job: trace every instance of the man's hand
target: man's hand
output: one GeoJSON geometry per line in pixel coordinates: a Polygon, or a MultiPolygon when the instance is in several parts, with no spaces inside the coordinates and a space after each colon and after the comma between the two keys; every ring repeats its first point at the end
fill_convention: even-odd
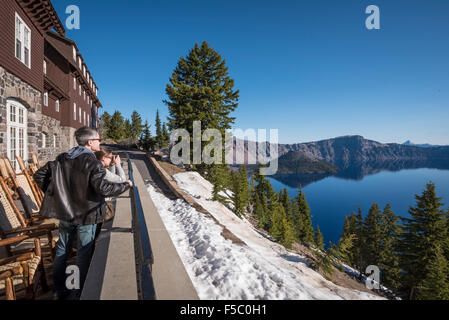
{"type": "Polygon", "coordinates": [[[131,189],[133,187],[133,183],[129,180],[125,181],[130,185],[131,189]]]}

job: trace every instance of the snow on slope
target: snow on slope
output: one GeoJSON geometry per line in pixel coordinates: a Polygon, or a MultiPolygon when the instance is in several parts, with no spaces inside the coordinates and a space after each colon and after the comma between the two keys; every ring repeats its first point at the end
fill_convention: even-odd
{"type": "Polygon", "coordinates": [[[157,208],[174,244],[201,299],[339,299],[381,299],[380,297],[366,293],[340,287],[326,280],[319,274],[308,267],[304,258],[286,250],[281,246],[266,239],[255,230],[248,221],[237,218],[233,212],[220,203],[207,200],[211,198],[212,185],[195,172],[186,172],[173,176],[180,187],[192,196],[222,224],[248,245],[235,244],[221,236],[222,228],[212,219],[197,211],[182,199],[174,201],[157,192],[151,185],[146,186],[150,195],[157,208]]]}

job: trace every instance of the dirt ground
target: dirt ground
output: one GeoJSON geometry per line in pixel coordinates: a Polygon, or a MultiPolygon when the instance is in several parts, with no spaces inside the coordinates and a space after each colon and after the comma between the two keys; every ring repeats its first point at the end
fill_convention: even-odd
{"type": "Polygon", "coordinates": [[[172,176],[178,173],[185,172],[187,171],[177,166],[167,162],[162,161],[158,161],[158,163],[169,175],[172,176]]]}

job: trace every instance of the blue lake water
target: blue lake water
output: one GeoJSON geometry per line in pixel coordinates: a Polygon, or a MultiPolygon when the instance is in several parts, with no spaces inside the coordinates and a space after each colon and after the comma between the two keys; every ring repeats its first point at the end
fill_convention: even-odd
{"type": "Polygon", "coordinates": [[[397,171],[383,171],[351,179],[333,176],[317,178],[315,182],[309,180],[304,184],[304,177],[289,176],[281,178],[268,177],[276,191],[286,187],[291,197],[297,196],[298,190],[297,185],[302,185],[312,214],[314,228],[318,224],[323,234],[326,245],[331,241],[336,244],[340,237],[345,217],[352,212],[357,212],[357,206],[361,207],[364,217],[374,201],[383,209],[388,202],[396,214],[403,217],[408,217],[408,210],[410,205],[416,205],[414,194],[421,194],[428,182],[432,181],[436,186],[437,196],[441,197],[446,210],[449,204],[449,170],[421,168],[418,169],[405,169],[397,171]]]}

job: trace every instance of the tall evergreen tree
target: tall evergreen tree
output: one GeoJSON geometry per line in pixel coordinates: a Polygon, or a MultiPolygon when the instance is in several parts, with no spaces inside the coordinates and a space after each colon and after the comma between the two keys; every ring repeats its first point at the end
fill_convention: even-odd
{"type": "Polygon", "coordinates": [[[448,275],[449,271],[449,266],[442,249],[438,243],[431,246],[431,247],[425,260],[427,261],[425,277],[417,287],[416,294],[416,298],[422,300],[449,300],[449,279],[448,275]]]}
{"type": "MultiPolygon", "coordinates": [[[[207,42],[203,42],[200,47],[197,43],[185,58],[181,56],[166,88],[168,100],[164,101],[168,106],[169,111],[168,124],[169,130],[180,129],[185,129],[190,133],[191,141],[191,160],[194,151],[193,140],[193,121],[201,121],[201,130],[212,129],[218,129],[223,137],[227,129],[231,129],[231,125],[236,119],[230,115],[238,106],[239,91],[234,91],[234,80],[229,77],[228,70],[226,63],[218,53],[209,46],[207,42]]],[[[201,172],[208,171],[207,165],[194,165],[201,172]]],[[[201,153],[206,145],[201,144],[201,153]]]]}
{"type": "Polygon", "coordinates": [[[232,185],[232,181],[230,171],[226,164],[220,164],[212,167],[209,174],[210,181],[213,185],[212,197],[211,200],[215,201],[219,201],[224,204],[228,204],[229,199],[220,193],[223,192],[227,189],[231,189],[232,185]]]}
{"type": "Polygon", "coordinates": [[[404,271],[403,284],[408,292],[410,299],[415,299],[417,288],[426,278],[428,266],[432,264],[432,259],[435,255],[433,252],[435,246],[442,248],[447,244],[447,231],[445,215],[442,207],[441,198],[437,197],[434,184],[430,182],[426,186],[426,188],[421,195],[415,195],[416,203],[415,207],[410,206],[409,213],[412,218],[401,218],[403,222],[401,237],[399,242],[401,254],[400,257],[401,266],[404,271]]]}
{"type": "Polygon", "coordinates": [[[159,149],[163,147],[163,138],[161,122],[159,115],[159,111],[157,109],[155,124],[156,136],[156,140],[157,148],[159,148],[159,149]]]}
{"type": "Polygon", "coordinates": [[[368,214],[365,218],[364,223],[364,229],[363,231],[365,240],[365,244],[362,249],[362,253],[364,258],[365,265],[363,267],[364,270],[368,265],[379,265],[380,259],[380,250],[382,238],[381,213],[381,211],[377,203],[374,203],[369,210],[368,214]]]}
{"type": "Polygon", "coordinates": [[[401,271],[399,259],[399,252],[398,241],[400,234],[400,227],[398,223],[399,218],[394,213],[391,208],[390,204],[387,204],[380,218],[382,227],[382,237],[380,249],[380,257],[379,267],[381,271],[381,281],[383,285],[393,290],[397,290],[400,287],[401,271]]]}
{"type": "Polygon", "coordinates": [[[151,136],[150,126],[148,123],[148,121],[145,121],[145,123],[143,127],[143,130],[140,136],[139,142],[141,146],[144,150],[152,150],[154,146],[153,140],[151,136]]]}
{"type": "Polygon", "coordinates": [[[101,137],[106,138],[110,138],[108,130],[110,124],[111,118],[111,116],[106,110],[101,116],[99,120],[99,124],[98,131],[101,137]]]}
{"type": "Polygon", "coordinates": [[[123,134],[123,138],[130,139],[128,138],[132,138],[132,128],[131,123],[127,118],[124,123],[123,134]]]}
{"type": "Polygon", "coordinates": [[[317,226],[314,239],[315,239],[315,244],[317,248],[323,251],[324,251],[324,243],[323,236],[320,230],[319,225],[317,225],[317,226]]]}
{"type": "Polygon", "coordinates": [[[164,121],[162,128],[162,136],[163,146],[166,147],[169,145],[170,141],[170,136],[167,129],[165,122],[164,121]]]}
{"type": "Polygon", "coordinates": [[[142,119],[140,115],[137,111],[134,110],[131,116],[131,137],[134,139],[138,139],[142,133],[144,127],[142,123],[142,119]]]}
{"type": "Polygon", "coordinates": [[[108,129],[108,136],[115,141],[120,141],[124,136],[124,119],[120,111],[115,111],[109,122],[108,129]]]}
{"type": "Polygon", "coordinates": [[[239,217],[246,212],[246,210],[249,204],[250,198],[250,193],[248,185],[247,174],[246,166],[243,164],[239,169],[238,173],[234,175],[233,179],[233,185],[232,192],[233,190],[233,195],[232,199],[234,204],[235,212],[239,217]]]}
{"type": "Polygon", "coordinates": [[[314,230],[312,226],[312,217],[310,214],[310,209],[308,204],[306,200],[305,194],[303,193],[302,188],[300,188],[296,199],[297,203],[297,212],[295,218],[295,225],[298,230],[299,235],[299,239],[301,242],[312,243],[314,242],[314,230]]]}

